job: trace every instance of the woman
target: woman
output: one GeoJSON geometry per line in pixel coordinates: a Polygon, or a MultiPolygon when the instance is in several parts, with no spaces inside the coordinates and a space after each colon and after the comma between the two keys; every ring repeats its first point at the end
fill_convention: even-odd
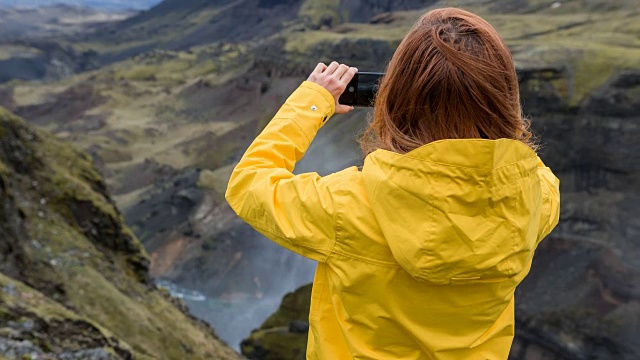
{"type": "Polygon", "coordinates": [[[559,214],[559,181],[539,159],[520,108],[518,84],[511,55],[496,31],[480,17],[460,9],[448,8],[429,11],[412,28],[394,54],[377,95],[373,120],[361,143],[367,154],[362,171],[354,167],[323,177],[311,172],[295,176],[291,171],[304,154],[320,127],[333,114],[352,110],[336,101],[358,69],[336,64],[319,64],[307,80],[295,91],[247,151],[232,174],[226,196],[233,209],[253,227],[282,246],[318,262],[311,302],[307,359],[507,359],[514,334],[514,290],[528,273],[536,245],[557,225],[559,214]]]}

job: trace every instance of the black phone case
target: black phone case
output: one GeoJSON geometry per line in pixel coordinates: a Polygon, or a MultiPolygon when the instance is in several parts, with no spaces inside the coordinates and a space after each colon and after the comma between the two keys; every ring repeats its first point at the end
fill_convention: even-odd
{"type": "Polygon", "coordinates": [[[380,80],[384,73],[368,72],[358,72],[349,83],[339,99],[339,103],[344,105],[357,106],[372,107],[374,102],[375,96],[377,92],[380,80]]]}

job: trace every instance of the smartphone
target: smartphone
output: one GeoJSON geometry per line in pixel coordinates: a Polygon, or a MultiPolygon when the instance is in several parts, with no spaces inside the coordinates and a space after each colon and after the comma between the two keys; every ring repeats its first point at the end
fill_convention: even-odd
{"type": "Polygon", "coordinates": [[[375,98],[379,85],[381,79],[384,73],[370,72],[358,72],[349,83],[339,99],[339,103],[345,105],[356,106],[373,107],[375,98]]]}

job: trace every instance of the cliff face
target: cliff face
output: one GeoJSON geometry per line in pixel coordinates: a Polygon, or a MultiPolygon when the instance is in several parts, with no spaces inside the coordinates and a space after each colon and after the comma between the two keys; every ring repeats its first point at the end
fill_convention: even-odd
{"type": "MultiPolygon", "coordinates": [[[[640,342],[632,335],[640,320],[638,301],[640,297],[640,249],[637,242],[640,226],[640,205],[640,136],[638,112],[640,104],[640,70],[618,72],[574,107],[569,104],[561,91],[552,91],[548,84],[552,79],[540,81],[541,74],[534,77],[523,76],[526,80],[521,83],[525,105],[544,99],[544,105],[528,108],[535,121],[535,127],[545,145],[541,155],[561,180],[562,207],[560,224],[537,251],[531,273],[517,292],[517,339],[512,352],[516,360],[531,352],[549,353],[558,358],[583,359],[595,357],[625,359],[640,357],[640,342]]],[[[555,76],[568,79],[566,72],[559,70],[555,76]]]]}
{"type": "Polygon", "coordinates": [[[0,109],[0,353],[10,359],[36,358],[53,359],[114,359],[239,358],[217,338],[211,328],[194,319],[173,304],[174,300],[159,290],[150,282],[146,252],[128,227],[106,191],[105,182],[91,164],[91,158],[41,130],[37,130],[4,109],[0,109]]]}

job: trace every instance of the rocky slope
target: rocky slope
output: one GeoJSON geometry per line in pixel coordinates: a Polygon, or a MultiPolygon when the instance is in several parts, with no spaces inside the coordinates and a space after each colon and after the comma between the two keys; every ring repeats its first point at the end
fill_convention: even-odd
{"type": "Polygon", "coordinates": [[[180,303],[155,287],[148,276],[148,256],[135,236],[124,223],[124,219],[109,196],[102,178],[92,165],[90,157],[41,130],[37,130],[0,107],[0,359],[150,359],[205,358],[238,359],[237,355],[217,338],[210,327],[186,314],[180,303]]]}
{"type": "MultiPolygon", "coordinates": [[[[529,111],[536,120],[536,128],[546,145],[542,152],[545,160],[554,170],[561,180],[562,205],[560,225],[537,252],[531,273],[517,293],[518,339],[513,350],[515,358],[540,347],[560,358],[579,359],[600,358],[632,359],[640,356],[640,342],[632,334],[639,324],[640,274],[639,249],[637,239],[640,232],[639,206],[640,194],[640,135],[638,111],[640,107],[640,69],[617,72],[604,84],[591,92],[575,106],[568,103],[561,91],[541,90],[545,83],[522,74],[526,80],[522,83],[525,104],[540,104],[529,111]]],[[[566,71],[556,68],[555,75],[547,74],[549,83],[554,77],[567,78],[566,71]]]]}
{"type": "Polygon", "coordinates": [[[309,328],[308,319],[312,286],[309,284],[285,295],[277,311],[273,314],[257,329],[253,331],[250,337],[242,342],[241,347],[242,353],[250,359],[278,360],[283,359],[305,359],[308,332],[309,328]]]}
{"type": "Polygon", "coordinates": [[[99,60],[96,51],[87,48],[83,49],[74,48],[74,42],[67,41],[67,37],[92,30],[96,25],[123,20],[135,14],[133,11],[111,12],[105,12],[85,7],[77,7],[59,4],[51,4],[45,7],[23,8],[12,8],[10,4],[6,4],[0,1],[0,83],[16,80],[58,80],[72,75],[76,73],[96,68],[99,60]]]}
{"type": "MultiPolygon", "coordinates": [[[[108,37],[77,44],[78,48],[90,46],[109,56],[123,56],[156,47],[183,49],[193,44],[203,44],[184,51],[161,50],[147,51],[127,60],[59,82],[45,84],[17,83],[0,88],[0,102],[33,122],[89,151],[132,227],[150,253],[152,274],[202,292],[207,300],[189,303],[198,314],[227,329],[242,323],[244,334],[228,338],[238,342],[277,306],[281,295],[310,280],[314,266],[273,246],[238,220],[222,199],[227,177],[245,147],[317,62],[335,59],[369,70],[380,70],[414,20],[429,6],[441,6],[450,2],[415,1],[395,2],[357,0],[339,1],[168,2],[122,25],[131,38],[118,45],[108,37]],[[235,10],[245,24],[263,24],[243,27],[237,35],[224,26],[235,10]],[[279,8],[290,17],[286,23],[268,14],[279,8]],[[242,314],[242,322],[212,314],[242,314]],[[158,38],[146,34],[139,26],[158,32],[158,38]],[[173,31],[173,37],[165,37],[163,31],[173,31]]],[[[637,278],[637,203],[638,73],[640,66],[640,16],[633,0],[552,2],[539,0],[519,1],[465,1],[465,7],[483,15],[501,32],[513,52],[520,75],[524,107],[543,143],[542,157],[561,178],[563,197],[562,224],[539,251],[533,271],[518,294],[519,337],[514,348],[514,357],[543,352],[562,358],[582,358],[592,351],[629,357],[638,352],[636,340],[620,335],[630,326],[637,326],[637,281],[623,281],[637,278]]],[[[296,171],[317,171],[325,174],[362,161],[354,138],[366,123],[366,111],[360,110],[326,125],[296,171]]]]}
{"type": "Polygon", "coordinates": [[[112,11],[117,11],[137,9],[143,10],[157,4],[161,0],[30,0],[26,2],[23,0],[0,0],[0,6],[4,7],[19,8],[29,8],[53,6],[62,4],[77,7],[81,6],[112,11]]]}
{"type": "Polygon", "coordinates": [[[236,43],[241,42],[260,41],[284,30],[294,28],[298,30],[328,28],[347,22],[368,22],[372,16],[387,12],[422,8],[436,2],[432,0],[381,1],[371,0],[217,0],[213,1],[199,0],[166,0],[151,9],[120,23],[113,23],[85,36],[77,37],[84,47],[90,47],[101,52],[102,60],[106,63],[124,59],[152,49],[182,50],[219,41],[236,43]]]}

